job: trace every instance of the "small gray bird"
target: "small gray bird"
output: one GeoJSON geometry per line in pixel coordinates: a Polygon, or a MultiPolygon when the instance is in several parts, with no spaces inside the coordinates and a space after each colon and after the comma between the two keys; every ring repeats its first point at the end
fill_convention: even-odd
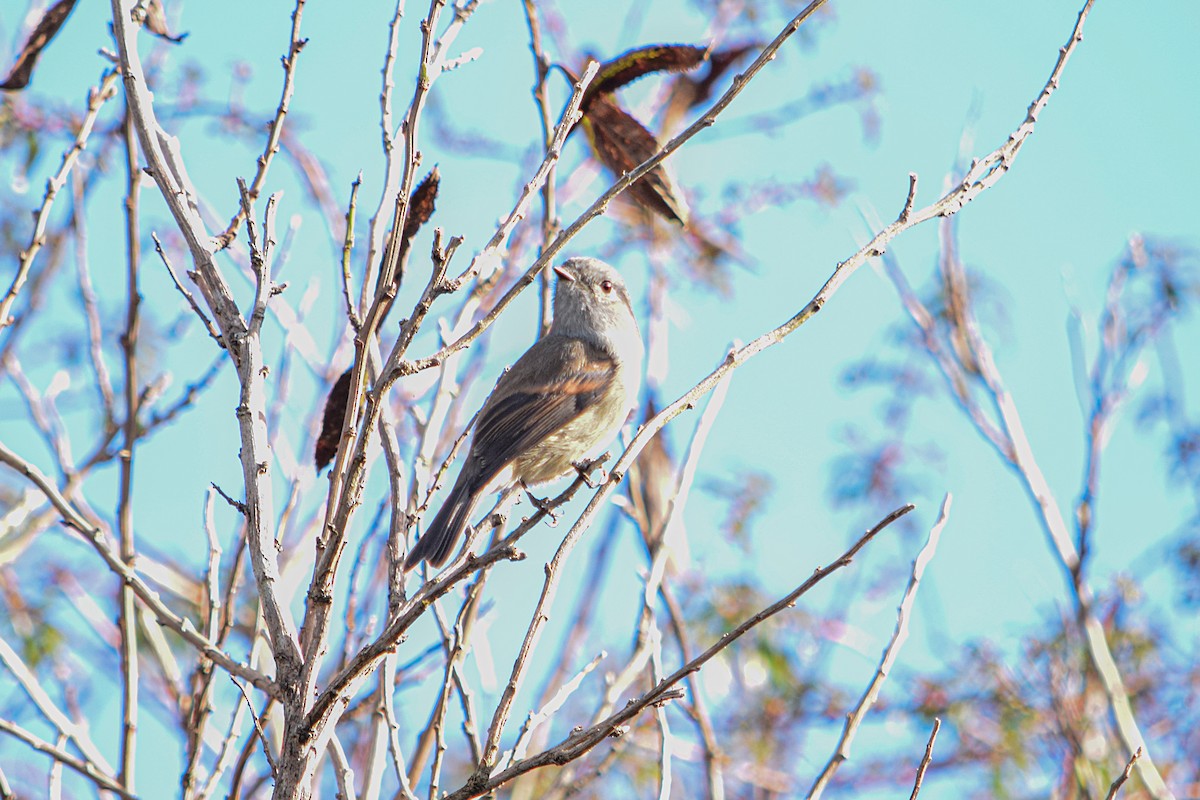
{"type": "Polygon", "coordinates": [[[548,333],[536,343],[502,376],[479,414],[471,447],[451,492],[406,559],[406,571],[424,560],[437,567],[447,560],[481,498],[518,484],[526,487],[547,482],[570,472],[576,463],[596,453],[610,443],[636,403],[641,376],[644,347],[626,286],[616,269],[596,258],[576,257],[553,269],[558,275],[553,304],[553,321],[548,333]]]}

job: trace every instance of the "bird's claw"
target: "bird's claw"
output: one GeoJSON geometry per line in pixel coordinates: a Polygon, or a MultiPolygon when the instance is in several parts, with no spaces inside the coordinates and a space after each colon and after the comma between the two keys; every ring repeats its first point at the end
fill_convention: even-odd
{"type": "Polygon", "coordinates": [[[539,511],[545,514],[549,517],[551,526],[555,525],[559,519],[554,508],[547,499],[537,497],[526,488],[525,493],[532,505],[539,511]]]}
{"type": "Polygon", "coordinates": [[[590,489],[594,489],[606,482],[608,477],[606,471],[599,465],[602,459],[585,460],[571,463],[576,470],[583,481],[590,489]],[[591,476],[592,469],[598,469],[600,474],[599,481],[593,480],[591,476]]]}

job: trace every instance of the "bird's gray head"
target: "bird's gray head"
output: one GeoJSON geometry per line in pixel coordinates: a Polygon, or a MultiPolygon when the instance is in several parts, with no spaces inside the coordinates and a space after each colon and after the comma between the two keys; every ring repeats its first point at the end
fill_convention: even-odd
{"type": "Polygon", "coordinates": [[[622,277],[613,267],[598,259],[587,257],[573,257],[553,269],[558,276],[554,299],[554,312],[551,332],[585,339],[607,351],[624,359],[641,358],[642,342],[628,291],[622,277]]]}

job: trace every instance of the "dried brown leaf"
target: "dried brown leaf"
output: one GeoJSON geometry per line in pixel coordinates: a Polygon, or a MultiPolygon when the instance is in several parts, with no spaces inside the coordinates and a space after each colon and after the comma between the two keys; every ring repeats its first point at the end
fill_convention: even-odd
{"type": "MultiPolygon", "coordinates": [[[[607,96],[599,95],[591,102],[582,123],[597,157],[609,170],[619,176],[629,172],[657,152],[660,146],[655,136],[607,96]]],[[[686,227],[689,211],[672,179],[660,163],[632,185],[628,192],[637,203],[686,227]]]]}
{"type": "Polygon", "coordinates": [[[0,84],[0,89],[9,90],[20,90],[28,86],[34,66],[41,53],[57,33],[75,5],[76,0],[60,0],[56,4],[47,10],[35,26],[17,57],[5,80],[0,84]]]}
{"type": "Polygon", "coordinates": [[[440,183],[440,175],[436,166],[421,182],[412,193],[404,229],[402,252],[407,248],[411,240],[423,225],[430,220],[435,209],[435,204],[440,183]]]}
{"type": "Polygon", "coordinates": [[[314,455],[317,471],[321,470],[333,460],[337,453],[349,395],[352,369],[348,369],[338,378],[329,391],[324,410],[321,429],[314,448],[314,455]]]}
{"type": "Polygon", "coordinates": [[[591,101],[596,97],[611,93],[633,81],[653,72],[668,71],[675,72],[693,69],[704,61],[708,51],[705,47],[675,44],[656,44],[633,49],[601,65],[583,100],[583,107],[587,108],[591,101]]]}

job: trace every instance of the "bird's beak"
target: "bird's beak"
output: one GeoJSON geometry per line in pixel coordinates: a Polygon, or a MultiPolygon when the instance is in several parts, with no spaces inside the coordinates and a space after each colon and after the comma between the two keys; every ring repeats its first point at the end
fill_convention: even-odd
{"type": "Polygon", "coordinates": [[[573,282],[577,279],[573,275],[561,266],[554,266],[553,271],[558,275],[560,279],[569,282],[573,282]]]}

